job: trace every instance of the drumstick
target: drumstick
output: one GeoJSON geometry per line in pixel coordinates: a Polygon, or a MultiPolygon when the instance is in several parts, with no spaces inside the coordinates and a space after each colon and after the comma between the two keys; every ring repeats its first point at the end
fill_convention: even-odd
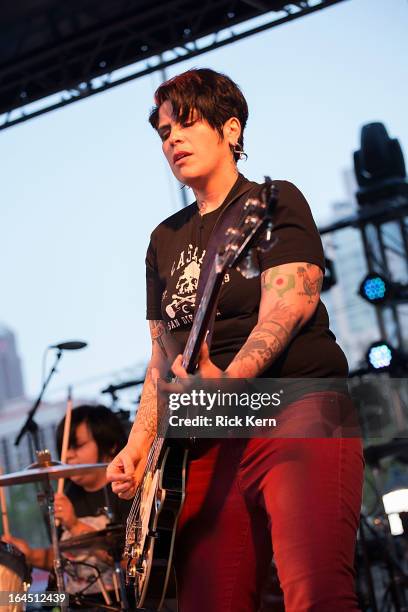
{"type": "MultiPolygon", "coordinates": [[[[1,511],[3,530],[3,535],[8,536],[10,536],[10,532],[8,519],[6,499],[5,490],[3,487],[0,487],[0,497],[1,511]]],[[[0,466],[0,475],[3,474],[3,470],[0,466]]]]}
{"type": "MultiPolygon", "coordinates": [[[[68,390],[67,405],[65,419],[63,435],[61,454],[61,462],[66,464],[67,450],[68,452],[69,439],[71,424],[72,402],[72,387],[69,385],[68,390]]],[[[63,493],[64,485],[64,478],[60,478],[58,481],[57,492],[59,493],[63,493]]]]}

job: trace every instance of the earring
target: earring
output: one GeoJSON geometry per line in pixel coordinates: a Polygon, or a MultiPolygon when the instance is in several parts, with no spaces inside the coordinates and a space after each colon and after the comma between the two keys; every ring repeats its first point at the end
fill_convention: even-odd
{"type": "Polygon", "coordinates": [[[234,157],[237,156],[239,160],[243,159],[247,160],[248,156],[243,149],[242,145],[238,142],[234,145],[231,145],[231,149],[234,155],[234,157]]]}

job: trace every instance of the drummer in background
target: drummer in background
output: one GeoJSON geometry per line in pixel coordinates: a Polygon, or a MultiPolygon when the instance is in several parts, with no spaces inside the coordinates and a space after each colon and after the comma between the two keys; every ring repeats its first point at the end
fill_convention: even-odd
{"type": "MultiPolygon", "coordinates": [[[[125,524],[131,505],[130,501],[122,500],[112,493],[111,486],[107,485],[105,470],[97,470],[93,472],[71,477],[66,483],[64,494],[55,493],[55,515],[62,527],[61,541],[82,534],[104,528],[109,521],[105,508],[112,513],[114,522],[125,524]]],[[[81,405],[72,410],[71,427],[67,457],[67,464],[84,464],[102,462],[109,462],[126,443],[126,434],[118,417],[105,406],[81,405]]],[[[91,598],[103,601],[100,585],[95,581],[97,574],[89,565],[98,567],[105,588],[110,594],[114,592],[112,562],[106,553],[89,553],[85,550],[74,554],[64,553],[65,557],[75,562],[65,567],[65,579],[66,591],[71,594],[77,594],[82,591],[91,598]]],[[[24,553],[28,563],[35,567],[52,571],[53,565],[53,555],[52,548],[31,548],[25,540],[12,537],[2,537],[4,541],[11,543],[24,553]]],[[[57,448],[61,452],[65,417],[57,427],[57,448]]]]}

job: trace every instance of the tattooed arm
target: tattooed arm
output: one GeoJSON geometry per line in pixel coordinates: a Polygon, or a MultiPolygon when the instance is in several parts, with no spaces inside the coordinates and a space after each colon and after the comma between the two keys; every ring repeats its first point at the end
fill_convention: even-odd
{"type": "Polygon", "coordinates": [[[155,436],[157,427],[157,402],[156,379],[167,375],[169,368],[166,345],[166,331],[163,322],[158,320],[150,320],[149,324],[152,342],[152,355],[147,370],[139,408],[127,444],[116,456],[109,465],[107,471],[107,480],[112,483],[112,491],[122,497],[130,499],[134,494],[136,489],[142,478],[147,460],[149,451],[155,436]]]}
{"type": "Polygon", "coordinates": [[[320,268],[313,264],[301,262],[286,264],[268,269],[262,273],[261,282],[261,299],[257,325],[253,329],[247,340],[226,370],[227,375],[236,378],[255,378],[274,362],[285,349],[293,338],[311,317],[315,311],[319,300],[323,278],[323,274],[320,268]]]}
{"type": "Polygon", "coordinates": [[[129,443],[134,438],[145,440],[150,444],[156,434],[157,420],[157,404],[156,381],[157,377],[165,377],[169,368],[166,346],[166,330],[163,321],[159,320],[150,320],[149,325],[152,343],[152,353],[150,361],[148,365],[140,403],[135,420],[129,438],[129,443]]]}

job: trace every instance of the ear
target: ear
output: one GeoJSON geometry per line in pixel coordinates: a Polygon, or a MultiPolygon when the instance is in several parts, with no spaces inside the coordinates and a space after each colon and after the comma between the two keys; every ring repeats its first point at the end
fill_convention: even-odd
{"type": "Polygon", "coordinates": [[[239,119],[235,117],[231,117],[224,123],[223,130],[224,138],[230,146],[235,146],[241,134],[241,125],[239,119]]]}

